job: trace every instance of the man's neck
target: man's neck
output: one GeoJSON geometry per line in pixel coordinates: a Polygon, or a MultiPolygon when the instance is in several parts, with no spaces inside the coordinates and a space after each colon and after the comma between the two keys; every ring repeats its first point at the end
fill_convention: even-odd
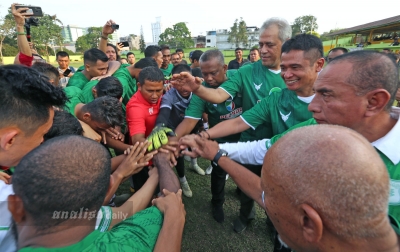
{"type": "Polygon", "coordinates": [[[69,67],[68,66],[65,68],[61,68],[59,65],[59,69],[64,71],[68,69],[69,67]]]}
{"type": "Polygon", "coordinates": [[[40,235],[34,227],[34,225],[26,225],[18,227],[18,249],[21,249],[25,247],[35,247],[56,248],[69,246],[78,243],[92,232],[94,231],[95,227],[95,222],[87,223],[82,225],[76,224],[70,224],[64,223],[62,229],[52,231],[52,232],[40,235]],[[67,229],[67,225],[70,225],[67,229]]]}
{"type": "Polygon", "coordinates": [[[89,73],[85,70],[83,70],[82,73],[86,78],[86,79],[91,80],[92,78],[89,73]]]}
{"type": "Polygon", "coordinates": [[[84,121],[83,116],[82,108],[86,105],[82,103],[79,103],[79,105],[78,103],[74,109],[74,112],[76,116],[79,120],[84,121]]]}
{"type": "Polygon", "coordinates": [[[297,96],[302,97],[309,97],[313,95],[314,95],[313,85],[308,85],[301,88],[302,89],[295,90],[297,96]]]}
{"type": "Polygon", "coordinates": [[[167,69],[169,65],[170,64],[163,66],[162,64],[161,68],[163,69],[167,69]]]}
{"type": "Polygon", "coordinates": [[[371,143],[383,137],[394,127],[397,122],[397,120],[391,117],[389,112],[383,111],[380,114],[366,118],[361,124],[358,125],[360,126],[352,129],[356,131],[365,137],[371,143]]]}
{"type": "Polygon", "coordinates": [[[237,59],[236,58],[237,62],[241,63],[243,60],[243,58],[239,58],[241,59],[237,59]]]}

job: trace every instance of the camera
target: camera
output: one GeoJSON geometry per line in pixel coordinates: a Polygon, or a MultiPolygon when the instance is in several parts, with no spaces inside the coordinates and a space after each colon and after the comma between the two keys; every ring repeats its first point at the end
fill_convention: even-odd
{"type": "Polygon", "coordinates": [[[32,26],[37,26],[39,25],[39,21],[38,18],[32,17],[28,17],[30,18],[27,18],[25,22],[27,24],[25,25],[32,26]]]}
{"type": "Polygon", "coordinates": [[[119,29],[119,25],[117,24],[113,24],[111,25],[112,29],[117,30],[119,29]]]}

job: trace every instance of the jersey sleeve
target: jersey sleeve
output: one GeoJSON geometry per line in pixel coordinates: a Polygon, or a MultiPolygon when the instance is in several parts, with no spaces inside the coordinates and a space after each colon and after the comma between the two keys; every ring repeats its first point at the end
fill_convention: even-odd
{"type": "Polygon", "coordinates": [[[127,119],[127,123],[129,131],[129,133],[131,137],[137,134],[145,134],[146,132],[145,117],[142,109],[138,106],[132,106],[128,108],[127,109],[126,113],[127,119]]]}
{"type": "Polygon", "coordinates": [[[203,117],[202,116],[203,112],[205,112],[205,108],[206,102],[197,96],[198,95],[193,94],[188,107],[185,112],[185,118],[189,118],[199,120],[203,117]]]}
{"type": "MultiPolygon", "coordinates": [[[[161,212],[154,206],[153,206],[139,212],[116,225],[108,232],[111,239],[115,241],[115,239],[121,240],[121,245],[129,247],[129,251],[153,251],[159,234],[163,223],[163,216],[161,212]]],[[[124,252],[124,249],[120,250],[124,252]]]]}
{"type": "Polygon", "coordinates": [[[173,89],[169,90],[164,96],[163,94],[160,107],[160,109],[163,108],[167,108],[172,109],[173,101],[173,97],[172,93],[174,90],[173,89]]]}
{"type": "Polygon", "coordinates": [[[222,89],[229,94],[232,99],[239,93],[242,93],[243,86],[242,88],[243,83],[242,79],[242,75],[241,71],[237,71],[236,74],[234,74],[218,88],[222,89]]]}
{"type": "Polygon", "coordinates": [[[112,211],[110,206],[102,206],[98,212],[96,221],[95,230],[97,230],[101,232],[104,232],[108,230],[112,221],[112,211]]]}
{"type": "Polygon", "coordinates": [[[159,113],[156,120],[156,125],[161,124],[159,123],[163,123],[167,125],[169,120],[168,120],[170,116],[171,112],[171,109],[170,109],[166,107],[162,107],[164,108],[160,108],[159,113]]]}
{"type": "Polygon", "coordinates": [[[28,56],[20,52],[18,56],[18,59],[21,65],[24,65],[29,67],[32,66],[33,58],[33,56],[28,56]]]}
{"type": "Polygon", "coordinates": [[[270,114],[271,105],[269,104],[273,102],[272,96],[269,96],[263,99],[252,108],[251,109],[244,112],[241,116],[242,120],[249,126],[254,130],[260,125],[263,124],[267,124],[271,123],[270,114]]]}

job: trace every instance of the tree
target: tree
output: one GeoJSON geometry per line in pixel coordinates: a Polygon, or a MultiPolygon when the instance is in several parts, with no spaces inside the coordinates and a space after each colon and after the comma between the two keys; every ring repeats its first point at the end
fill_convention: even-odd
{"type": "Polygon", "coordinates": [[[307,15],[305,16],[301,16],[296,18],[293,23],[292,26],[292,32],[293,36],[302,33],[312,32],[318,29],[317,19],[315,16],[311,15],[307,15]]]}
{"type": "Polygon", "coordinates": [[[5,17],[1,17],[0,20],[0,65],[3,64],[3,43],[5,39],[13,34],[14,34],[15,26],[15,22],[12,21],[14,20],[5,17]]]}
{"type": "Polygon", "coordinates": [[[333,37],[332,36],[328,36],[328,34],[332,33],[339,30],[342,30],[342,28],[334,28],[336,29],[332,29],[328,32],[326,32],[322,33],[320,37],[321,41],[328,41],[333,39],[333,37]]]}
{"type": "Polygon", "coordinates": [[[243,47],[247,47],[248,43],[247,27],[246,23],[243,19],[241,16],[240,21],[240,23],[237,18],[230,30],[228,38],[228,42],[230,43],[234,43],[236,47],[239,47],[241,44],[243,47]]]}
{"type": "MultiPolygon", "coordinates": [[[[100,38],[102,30],[102,27],[89,27],[88,29],[88,33],[85,35],[78,37],[78,38],[75,45],[77,51],[83,52],[89,49],[94,48],[98,48],[100,38]]],[[[112,39],[111,35],[109,35],[109,39],[111,37],[112,39]]]]}
{"type": "Polygon", "coordinates": [[[146,44],[145,43],[143,29],[141,25],[141,32],[139,44],[141,54],[142,52],[143,54],[146,48],[146,44]]]}
{"type": "Polygon", "coordinates": [[[189,48],[193,46],[193,41],[191,38],[191,34],[189,30],[184,22],[180,22],[178,23],[173,25],[173,28],[168,28],[160,35],[160,39],[158,43],[160,45],[167,44],[171,46],[173,48],[189,48]]]}

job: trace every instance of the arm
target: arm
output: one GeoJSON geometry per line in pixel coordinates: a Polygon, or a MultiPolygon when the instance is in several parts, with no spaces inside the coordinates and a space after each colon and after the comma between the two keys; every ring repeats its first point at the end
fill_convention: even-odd
{"type": "Polygon", "coordinates": [[[110,20],[106,22],[106,23],[103,27],[101,36],[99,45],[99,49],[105,53],[106,53],[107,49],[108,37],[110,34],[114,33],[114,29],[112,29],[111,25],[116,23],[112,20],[110,20]]]}
{"type": "MultiPolygon", "coordinates": [[[[209,135],[211,139],[213,139],[231,135],[242,132],[243,131],[251,127],[248,127],[250,126],[246,124],[241,117],[237,117],[237,118],[232,119],[221,122],[216,125],[208,130],[207,132],[209,135]]],[[[208,134],[202,133],[202,136],[208,138],[208,134]]]]}
{"type": "Polygon", "coordinates": [[[156,167],[158,168],[160,189],[161,190],[165,189],[171,192],[177,192],[180,188],[180,184],[177,177],[171,168],[169,160],[169,155],[165,153],[158,153],[158,154],[154,156],[153,161],[156,167]]]}
{"type": "Polygon", "coordinates": [[[263,165],[263,160],[265,155],[268,150],[266,146],[266,142],[270,140],[264,138],[263,140],[244,142],[219,144],[219,147],[227,151],[229,155],[229,158],[233,160],[242,164],[263,165]]]}
{"type": "MultiPolygon", "coordinates": [[[[115,139],[111,136],[107,134],[105,134],[106,138],[105,142],[107,146],[107,147],[112,148],[119,151],[123,151],[129,148],[131,146],[124,143],[119,140],[115,139]]],[[[133,144],[136,142],[132,142],[133,144]]],[[[140,141],[143,142],[145,141],[140,141]]]]}
{"type": "Polygon", "coordinates": [[[118,156],[111,158],[111,173],[113,173],[122,162],[123,162],[126,157],[125,155],[118,155],[118,156]]]}
{"type": "Polygon", "coordinates": [[[176,134],[178,138],[182,137],[188,134],[193,130],[197,123],[200,119],[188,118],[186,117],[178,126],[175,131],[176,134]]]}
{"type": "Polygon", "coordinates": [[[127,108],[126,112],[127,120],[127,124],[129,131],[130,136],[133,144],[137,142],[144,142],[145,140],[146,125],[145,124],[145,116],[142,110],[137,106],[132,106],[127,108]]]}
{"type": "Polygon", "coordinates": [[[145,135],[146,134],[136,134],[131,137],[132,141],[132,143],[140,142],[144,142],[146,140],[145,135]]]}
{"type": "MultiPolygon", "coordinates": [[[[262,191],[260,183],[260,178],[249,170],[227,157],[221,157],[218,162],[218,165],[222,168],[231,176],[234,181],[244,193],[256,201],[262,206],[262,202],[261,195],[262,191]]],[[[218,143],[214,141],[211,141],[196,135],[192,138],[182,139],[182,143],[191,147],[193,152],[209,160],[213,160],[219,149],[218,143]]]]}
{"type": "Polygon", "coordinates": [[[171,83],[173,87],[174,87],[178,90],[186,91],[194,93],[202,99],[206,101],[211,103],[218,104],[223,102],[227,100],[230,96],[225,90],[219,88],[215,89],[206,87],[201,84],[201,80],[197,77],[193,77],[190,73],[182,72],[183,73],[173,75],[171,83]]]}

